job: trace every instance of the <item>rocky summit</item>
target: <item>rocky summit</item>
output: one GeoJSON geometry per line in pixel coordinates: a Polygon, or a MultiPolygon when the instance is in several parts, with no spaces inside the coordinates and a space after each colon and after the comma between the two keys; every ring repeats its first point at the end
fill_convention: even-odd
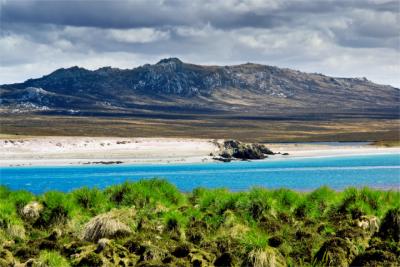
{"type": "Polygon", "coordinates": [[[386,85],[378,85],[364,78],[335,78],[315,73],[306,73],[294,70],[250,63],[231,66],[204,66],[185,63],[177,58],[163,59],[153,65],[148,64],[132,69],[123,69],[104,67],[93,71],[78,67],[63,68],[41,78],[28,80],[22,83],[9,84],[0,86],[1,111],[17,113],[24,112],[84,114],[89,113],[132,114],[140,112],[152,113],[157,112],[222,113],[227,113],[267,115],[276,114],[284,115],[291,114],[317,114],[321,116],[328,114],[346,114],[350,116],[397,116],[400,105],[399,89],[386,85]]]}

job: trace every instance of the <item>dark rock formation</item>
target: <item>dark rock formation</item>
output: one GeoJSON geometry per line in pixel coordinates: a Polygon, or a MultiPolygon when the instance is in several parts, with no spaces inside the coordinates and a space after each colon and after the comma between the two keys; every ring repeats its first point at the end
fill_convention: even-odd
{"type": "Polygon", "coordinates": [[[223,143],[222,148],[221,146],[222,151],[219,158],[216,159],[223,161],[227,161],[233,159],[249,160],[256,159],[263,159],[267,157],[267,155],[273,155],[274,153],[264,145],[260,144],[248,144],[244,143],[234,140],[228,140],[223,143]]]}
{"type": "Polygon", "coordinates": [[[228,158],[224,157],[220,156],[222,157],[214,157],[213,160],[221,161],[222,162],[227,162],[225,163],[230,162],[232,161],[232,158],[230,157],[228,158]]]}

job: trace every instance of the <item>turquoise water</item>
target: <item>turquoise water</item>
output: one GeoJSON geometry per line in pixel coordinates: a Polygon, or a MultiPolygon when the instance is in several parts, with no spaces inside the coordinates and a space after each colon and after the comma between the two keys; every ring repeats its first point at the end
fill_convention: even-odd
{"type": "Polygon", "coordinates": [[[197,187],[205,187],[209,188],[224,187],[234,191],[246,190],[254,186],[261,186],[269,188],[277,188],[284,187],[304,191],[312,190],[318,187],[325,185],[338,190],[351,186],[360,187],[367,186],[384,189],[400,189],[400,155],[394,154],[382,155],[356,156],[273,160],[246,162],[187,164],[143,165],[86,166],[46,167],[8,167],[0,168],[0,184],[5,185],[13,189],[25,189],[35,193],[40,193],[51,190],[69,191],[76,188],[84,186],[103,188],[107,186],[129,180],[133,181],[144,178],[161,177],[165,178],[176,185],[181,191],[189,191],[197,187]]]}

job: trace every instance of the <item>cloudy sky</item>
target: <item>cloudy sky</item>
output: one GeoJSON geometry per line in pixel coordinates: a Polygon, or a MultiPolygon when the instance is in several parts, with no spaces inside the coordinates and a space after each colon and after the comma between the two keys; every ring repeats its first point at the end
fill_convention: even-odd
{"type": "Polygon", "coordinates": [[[372,0],[149,0],[129,1],[125,0],[1,0],[0,64],[0,84],[23,81],[28,78],[39,77],[61,67],[79,66],[94,69],[104,66],[131,68],[147,63],[155,63],[164,57],[178,57],[185,62],[223,65],[253,62],[342,77],[366,77],[375,82],[400,87],[400,1],[372,0]]]}

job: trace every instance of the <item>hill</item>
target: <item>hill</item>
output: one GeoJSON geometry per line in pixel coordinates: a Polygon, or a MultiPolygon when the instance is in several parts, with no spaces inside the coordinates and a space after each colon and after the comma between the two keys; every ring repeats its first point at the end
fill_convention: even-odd
{"type": "Polygon", "coordinates": [[[294,116],[327,117],[374,117],[397,118],[400,105],[399,89],[385,85],[379,85],[362,78],[336,78],[314,73],[306,73],[289,69],[250,63],[232,66],[204,66],[185,63],[176,58],[164,59],[153,65],[148,64],[132,69],[121,69],[105,67],[93,71],[78,67],[62,68],[38,79],[30,79],[22,83],[0,85],[1,112],[11,113],[101,115],[124,116],[142,114],[147,117],[156,114],[180,114],[184,113],[203,114],[238,114],[246,116],[278,116],[289,117],[294,116]]]}

